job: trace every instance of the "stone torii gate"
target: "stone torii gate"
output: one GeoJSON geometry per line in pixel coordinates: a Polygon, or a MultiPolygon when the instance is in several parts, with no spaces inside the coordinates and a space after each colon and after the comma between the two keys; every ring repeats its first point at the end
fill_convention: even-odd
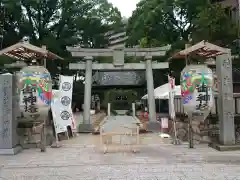
{"type": "Polygon", "coordinates": [[[84,58],[85,63],[70,63],[69,69],[76,70],[85,70],[85,78],[84,101],[84,107],[83,124],[89,124],[88,128],[91,127],[90,120],[90,106],[91,98],[92,76],[92,70],[112,70],[116,71],[127,70],[146,70],[146,74],[148,94],[149,119],[149,122],[156,122],[156,115],[154,94],[153,69],[164,69],[169,68],[168,62],[163,62],[159,63],[155,62],[152,62],[152,57],[160,56],[164,56],[171,47],[169,44],[168,46],[152,48],[127,48],[114,50],[112,49],[96,49],[73,47],[67,47],[67,50],[71,53],[73,57],[79,57],[84,58]],[[124,56],[133,57],[144,57],[145,62],[135,63],[124,63],[124,56]],[[93,62],[93,57],[113,57],[113,63],[99,63],[93,62]]]}

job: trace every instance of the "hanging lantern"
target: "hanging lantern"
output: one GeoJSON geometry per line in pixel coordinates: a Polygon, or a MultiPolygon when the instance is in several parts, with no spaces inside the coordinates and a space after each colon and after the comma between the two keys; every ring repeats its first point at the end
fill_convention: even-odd
{"type": "Polygon", "coordinates": [[[213,89],[213,74],[211,69],[204,65],[189,65],[184,68],[181,73],[181,91],[183,99],[183,103],[184,109],[186,113],[190,113],[197,114],[203,116],[206,118],[210,111],[211,107],[212,107],[214,102],[213,89]]]}
{"type": "Polygon", "coordinates": [[[18,74],[19,81],[18,82],[18,87],[20,91],[20,109],[24,117],[28,119],[35,120],[39,118],[47,115],[50,107],[52,95],[52,82],[50,74],[47,69],[41,66],[28,66],[21,69],[21,70],[18,74]]]}

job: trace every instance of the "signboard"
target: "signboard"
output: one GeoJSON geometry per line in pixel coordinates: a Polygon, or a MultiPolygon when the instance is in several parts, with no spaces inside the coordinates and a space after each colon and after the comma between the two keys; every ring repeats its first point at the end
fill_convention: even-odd
{"type": "Polygon", "coordinates": [[[95,78],[93,76],[93,79],[95,79],[95,85],[106,86],[112,86],[117,85],[115,86],[128,85],[142,85],[145,81],[145,74],[144,72],[128,71],[121,71],[117,72],[110,71],[106,72],[98,72],[98,73],[95,78]]]}
{"type": "Polygon", "coordinates": [[[168,127],[168,118],[161,118],[161,128],[163,129],[167,129],[168,127]]]}

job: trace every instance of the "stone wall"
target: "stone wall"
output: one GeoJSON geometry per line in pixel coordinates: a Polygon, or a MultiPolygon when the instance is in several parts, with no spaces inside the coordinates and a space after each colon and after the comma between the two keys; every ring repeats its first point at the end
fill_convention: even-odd
{"type": "MultiPolygon", "coordinates": [[[[210,119],[206,119],[204,122],[194,121],[193,119],[193,126],[194,142],[195,144],[204,143],[214,142],[218,141],[219,137],[219,125],[217,122],[216,124],[210,123],[211,121],[210,119]]],[[[188,141],[188,122],[186,118],[184,121],[180,121],[178,117],[177,121],[176,126],[178,138],[182,141],[188,141]]],[[[240,144],[240,124],[235,124],[235,131],[236,143],[239,144],[240,144]]],[[[169,134],[173,137],[174,135],[173,124],[171,120],[170,125],[171,123],[171,127],[169,130],[169,134]]]]}
{"type": "MultiPolygon", "coordinates": [[[[208,143],[214,140],[216,136],[211,135],[210,131],[211,132],[213,132],[217,130],[218,129],[213,127],[215,126],[208,124],[208,120],[206,120],[203,122],[195,120],[193,120],[192,123],[193,134],[194,144],[204,143],[208,143]]],[[[184,141],[188,141],[188,120],[187,118],[182,121],[181,122],[178,118],[176,124],[177,135],[180,140],[184,142],[184,141]]],[[[169,133],[173,138],[174,134],[173,124],[171,120],[171,128],[169,129],[169,133]]],[[[216,132],[215,134],[217,134],[216,132]]]]}

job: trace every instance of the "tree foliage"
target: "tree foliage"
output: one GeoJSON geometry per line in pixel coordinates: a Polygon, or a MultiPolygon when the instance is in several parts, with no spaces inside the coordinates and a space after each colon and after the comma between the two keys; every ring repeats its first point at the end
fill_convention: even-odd
{"type": "Polygon", "coordinates": [[[203,39],[205,39],[218,45],[225,47],[229,45],[235,40],[237,39],[238,35],[238,31],[236,22],[232,21],[230,16],[229,13],[229,9],[225,9],[218,4],[212,4],[214,5],[209,5],[201,10],[197,15],[197,16],[194,20],[195,28],[193,32],[192,33],[192,37],[194,41],[199,41],[203,39]]]}
{"type": "MultiPolygon", "coordinates": [[[[136,9],[129,20],[127,31],[129,38],[126,46],[134,46],[139,44],[143,47],[150,47],[161,46],[171,44],[172,48],[167,54],[166,60],[175,53],[185,48],[185,44],[189,43],[193,44],[203,40],[225,47],[231,47],[233,41],[237,39],[238,35],[237,28],[237,23],[233,21],[227,9],[221,6],[220,4],[212,3],[208,0],[141,0],[137,5],[136,9]]],[[[175,60],[170,63],[171,70],[175,72],[174,74],[177,79],[184,65],[184,61],[179,60],[175,60]]],[[[157,71],[157,77],[163,77],[163,73],[157,71]]],[[[159,78],[155,79],[159,81],[159,78]]]]}
{"type": "MultiPolygon", "coordinates": [[[[122,25],[121,13],[106,0],[10,0],[0,0],[0,49],[7,47],[18,42],[25,36],[30,37],[30,42],[36,46],[46,45],[49,50],[65,58],[65,61],[48,62],[48,68],[51,68],[51,72],[54,76],[59,73],[69,74],[73,73],[67,69],[69,60],[73,60],[66,50],[66,46],[74,46],[74,45],[87,47],[98,48],[104,47],[108,44],[108,40],[104,36],[106,32],[116,29],[122,25]]],[[[226,9],[217,4],[210,3],[210,0],[141,0],[137,5],[137,7],[128,21],[127,31],[128,39],[127,46],[134,46],[139,44],[143,47],[149,47],[160,46],[168,44],[172,45],[171,51],[167,53],[168,56],[177,51],[183,49],[185,44],[191,40],[193,44],[201,40],[207,40],[218,45],[230,47],[235,46],[234,53],[239,50],[235,47],[240,43],[232,43],[238,36],[236,24],[231,20],[230,15],[226,9]]],[[[183,65],[179,62],[173,62],[171,65],[172,69],[179,70],[183,65]]],[[[155,74],[156,78],[162,77],[165,72],[162,74],[155,74]]],[[[1,64],[6,63],[9,59],[3,61],[1,56],[1,64]]]]}
{"type": "MultiPolygon", "coordinates": [[[[25,36],[29,37],[30,43],[39,46],[46,45],[49,50],[57,54],[65,59],[64,61],[48,61],[47,66],[53,77],[57,76],[59,73],[71,75],[73,72],[68,69],[68,63],[72,60],[71,56],[66,50],[66,46],[80,46],[96,48],[104,47],[109,43],[105,36],[105,33],[121,25],[121,15],[117,8],[116,8],[106,0],[10,0],[0,0],[0,50],[18,42],[25,36]]],[[[0,64],[10,63],[9,59],[2,56],[0,64]]]]}
{"type": "Polygon", "coordinates": [[[29,36],[32,43],[36,45],[46,45],[48,49],[62,56],[67,57],[68,53],[65,51],[65,47],[76,45],[92,47],[102,47],[108,43],[104,37],[104,33],[105,33],[121,23],[121,16],[120,12],[105,0],[10,0],[12,1],[2,0],[1,5],[1,15],[0,24],[2,24],[0,33],[3,35],[2,49],[19,41],[24,36],[29,36]]]}
{"type": "Polygon", "coordinates": [[[133,12],[133,16],[129,19],[129,23],[127,31],[129,36],[128,45],[132,46],[140,43],[141,39],[145,38],[149,46],[163,45],[168,44],[181,44],[180,41],[187,42],[191,39],[195,42],[201,40],[206,40],[221,45],[227,45],[237,38],[237,34],[236,23],[234,24],[225,8],[218,4],[212,4],[207,0],[200,0],[196,1],[188,0],[143,0],[137,5],[137,9],[133,12]]]}

